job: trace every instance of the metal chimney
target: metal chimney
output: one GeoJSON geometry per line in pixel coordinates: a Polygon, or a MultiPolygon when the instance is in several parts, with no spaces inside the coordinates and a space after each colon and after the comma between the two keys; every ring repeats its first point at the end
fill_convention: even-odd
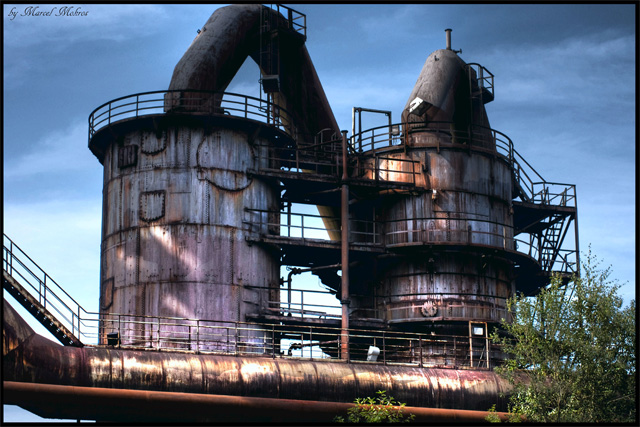
{"type": "Polygon", "coordinates": [[[446,35],[446,48],[447,50],[451,50],[451,33],[452,29],[445,29],[446,35]]]}

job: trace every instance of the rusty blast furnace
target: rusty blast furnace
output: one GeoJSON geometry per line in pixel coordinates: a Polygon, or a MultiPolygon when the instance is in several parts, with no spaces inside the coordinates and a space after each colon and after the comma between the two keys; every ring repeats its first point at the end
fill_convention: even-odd
{"type": "MultiPolygon", "coordinates": [[[[69,392],[69,385],[95,389],[72,406],[91,420],[168,420],[177,414],[163,406],[166,392],[177,392],[194,407],[194,420],[210,421],[213,406],[234,420],[246,407],[268,407],[270,419],[286,420],[275,399],[291,399],[295,413],[328,417],[340,405],[383,389],[411,407],[487,410],[495,402],[504,411],[509,385],[490,370],[506,358],[488,336],[507,317],[506,300],[517,292],[534,294],[557,272],[566,280],[579,272],[576,192],[574,185],[546,182],[518,153],[509,137],[491,128],[484,105],[494,100],[494,76],[483,65],[464,62],[451,46],[451,30],[446,30],[446,47],[429,54],[397,123],[390,111],[353,107],[351,135],[339,128],[306,47],[306,16],[288,7],[254,5],[220,7],[206,22],[175,68],[168,90],[129,95],[101,105],[89,116],[89,147],[104,168],[100,295],[100,313],[88,313],[79,306],[56,308],[59,314],[70,310],[70,326],[52,317],[42,320],[67,347],[53,348],[10,314],[5,328],[4,365],[8,381],[35,383],[32,388],[12,384],[13,393],[38,393],[42,402],[69,392]],[[260,67],[260,98],[225,91],[242,64],[249,57],[260,67]],[[117,402],[110,388],[125,389],[134,406],[119,402],[113,413],[91,411],[93,397],[117,402]],[[362,114],[384,114],[389,124],[362,130],[362,114]],[[324,289],[295,288],[301,273],[315,274],[324,289]]],[[[45,314],[51,305],[45,294],[30,298],[14,268],[23,265],[14,242],[5,245],[5,289],[45,314]]],[[[17,403],[45,416],[60,416],[69,405],[38,405],[15,398],[17,403]]],[[[47,289],[46,278],[33,288],[47,289]]]]}
{"type": "MultiPolygon", "coordinates": [[[[254,5],[222,8],[212,15],[174,70],[169,91],[137,95],[103,105],[92,116],[90,148],[104,165],[103,229],[100,308],[104,315],[104,335],[115,327],[111,314],[127,315],[132,326],[118,331],[122,343],[148,345],[161,341],[161,328],[143,320],[148,316],[166,318],[167,347],[192,348],[194,324],[168,318],[215,321],[206,332],[212,339],[202,349],[267,352],[279,347],[288,334],[271,334],[269,325],[300,327],[309,324],[310,312],[321,316],[311,324],[342,328],[340,339],[318,332],[314,343],[306,332],[291,348],[317,347],[330,356],[344,358],[380,345],[381,331],[423,333],[446,337],[467,337],[470,349],[448,348],[444,344],[408,341],[386,350],[385,358],[411,362],[418,352],[429,364],[458,366],[465,358],[487,367],[504,357],[497,351],[489,352],[488,332],[506,315],[506,300],[517,291],[532,292],[546,283],[557,260],[565,274],[575,265],[563,258],[560,247],[575,211],[545,203],[550,189],[544,181],[538,195],[508,137],[491,129],[484,105],[493,100],[493,75],[480,64],[466,64],[451,47],[451,30],[447,30],[447,48],[434,51],[427,59],[401,115],[401,122],[389,125],[361,131],[361,113],[380,111],[354,107],[352,136],[348,138],[340,132],[305,46],[304,16],[286,7],[286,17],[271,8],[254,5]],[[328,290],[339,298],[343,309],[340,321],[308,306],[292,310],[292,274],[280,279],[281,265],[316,274],[328,290]],[[259,64],[264,100],[223,92],[247,56],[259,64]],[[316,205],[330,240],[310,238],[312,217],[304,205],[316,205]],[[149,96],[162,97],[163,113],[141,115],[149,96]],[[264,324],[228,338],[229,325],[249,321],[264,324]],[[370,329],[367,338],[347,336],[351,327],[370,329]],[[113,120],[128,109],[136,112],[136,117],[113,120]],[[280,301],[280,283],[287,286],[287,297],[280,301]],[[527,240],[515,238],[528,231],[527,240]]],[[[570,185],[560,197],[570,197],[570,185]]]]}

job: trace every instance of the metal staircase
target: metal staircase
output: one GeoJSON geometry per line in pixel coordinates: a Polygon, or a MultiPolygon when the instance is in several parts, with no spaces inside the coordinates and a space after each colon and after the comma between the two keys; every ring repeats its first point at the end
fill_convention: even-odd
{"type": "Polygon", "coordinates": [[[508,162],[512,173],[513,195],[514,235],[527,234],[538,241],[537,260],[541,267],[543,273],[548,276],[556,272],[568,277],[573,273],[579,274],[579,256],[577,218],[577,198],[575,185],[550,182],[546,181],[515,149],[507,136],[494,131],[494,137],[498,151],[508,162]],[[575,228],[575,245],[573,249],[563,249],[563,243],[572,222],[575,228]]]}
{"type": "Polygon", "coordinates": [[[79,340],[80,330],[80,313],[85,312],[83,308],[72,298],[43,270],[4,234],[3,251],[3,288],[10,294],[49,331],[65,346],[83,347],[85,345],[79,340]]]}

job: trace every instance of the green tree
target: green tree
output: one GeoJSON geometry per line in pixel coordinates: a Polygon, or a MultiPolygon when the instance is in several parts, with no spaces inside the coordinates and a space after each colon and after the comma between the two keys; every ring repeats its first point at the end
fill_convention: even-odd
{"type": "Polygon", "coordinates": [[[503,322],[504,333],[494,332],[493,338],[512,358],[495,370],[513,383],[514,389],[510,399],[510,412],[525,415],[529,422],[571,422],[580,423],[603,422],[636,422],[635,398],[636,394],[636,370],[635,347],[636,334],[635,313],[635,299],[624,309],[622,298],[616,295],[620,285],[610,279],[610,267],[599,271],[599,262],[589,249],[580,277],[574,277],[564,286],[560,277],[554,277],[549,286],[543,289],[534,297],[516,296],[507,303],[514,319],[512,323],[503,322]]]}
{"type": "MultiPolygon", "coordinates": [[[[356,398],[355,403],[357,405],[347,410],[347,422],[352,423],[401,423],[408,422],[414,419],[415,415],[404,416],[403,409],[406,404],[398,402],[391,396],[387,396],[385,390],[375,392],[379,395],[376,397],[356,398]]],[[[335,422],[345,423],[345,419],[339,416],[334,419],[335,422]]]]}

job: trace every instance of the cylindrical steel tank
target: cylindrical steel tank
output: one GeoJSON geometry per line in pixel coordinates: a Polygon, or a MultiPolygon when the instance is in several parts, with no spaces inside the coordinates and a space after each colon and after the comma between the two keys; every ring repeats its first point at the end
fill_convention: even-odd
{"type": "MultiPolygon", "coordinates": [[[[364,170],[378,174],[377,178],[395,181],[415,181],[417,192],[385,193],[376,214],[384,225],[383,238],[385,247],[398,255],[374,279],[375,309],[389,324],[402,329],[421,330],[420,322],[434,332],[469,336],[470,322],[497,323],[505,317],[506,299],[514,293],[513,263],[509,256],[514,250],[513,220],[511,211],[512,181],[509,163],[497,155],[495,141],[492,136],[475,72],[450,49],[436,50],[429,56],[410,96],[403,114],[401,144],[364,152],[365,158],[364,170]],[[415,173],[409,173],[408,167],[414,168],[415,173]]],[[[485,326],[481,336],[486,337],[485,326]]]]}
{"type": "MultiPolygon", "coordinates": [[[[260,245],[248,245],[243,224],[245,209],[278,210],[279,191],[276,185],[249,177],[247,170],[258,167],[256,158],[266,159],[267,155],[256,152],[269,147],[269,139],[255,129],[267,126],[255,123],[245,128],[242,119],[217,117],[214,123],[190,122],[186,116],[178,120],[147,116],[109,128],[112,135],[108,141],[102,143],[104,172],[100,307],[102,313],[218,320],[232,322],[245,321],[246,314],[278,297],[279,263],[278,257],[260,245]]],[[[121,338],[122,342],[153,343],[159,329],[142,317],[104,316],[103,339],[115,322],[132,322],[121,338]]],[[[226,340],[225,329],[233,325],[220,322],[220,328],[208,332],[220,336],[218,349],[236,345],[226,340]]],[[[188,343],[190,331],[188,327],[175,328],[173,341],[178,348],[182,339],[188,343]]],[[[271,339],[256,333],[255,340],[271,339]]]]}

